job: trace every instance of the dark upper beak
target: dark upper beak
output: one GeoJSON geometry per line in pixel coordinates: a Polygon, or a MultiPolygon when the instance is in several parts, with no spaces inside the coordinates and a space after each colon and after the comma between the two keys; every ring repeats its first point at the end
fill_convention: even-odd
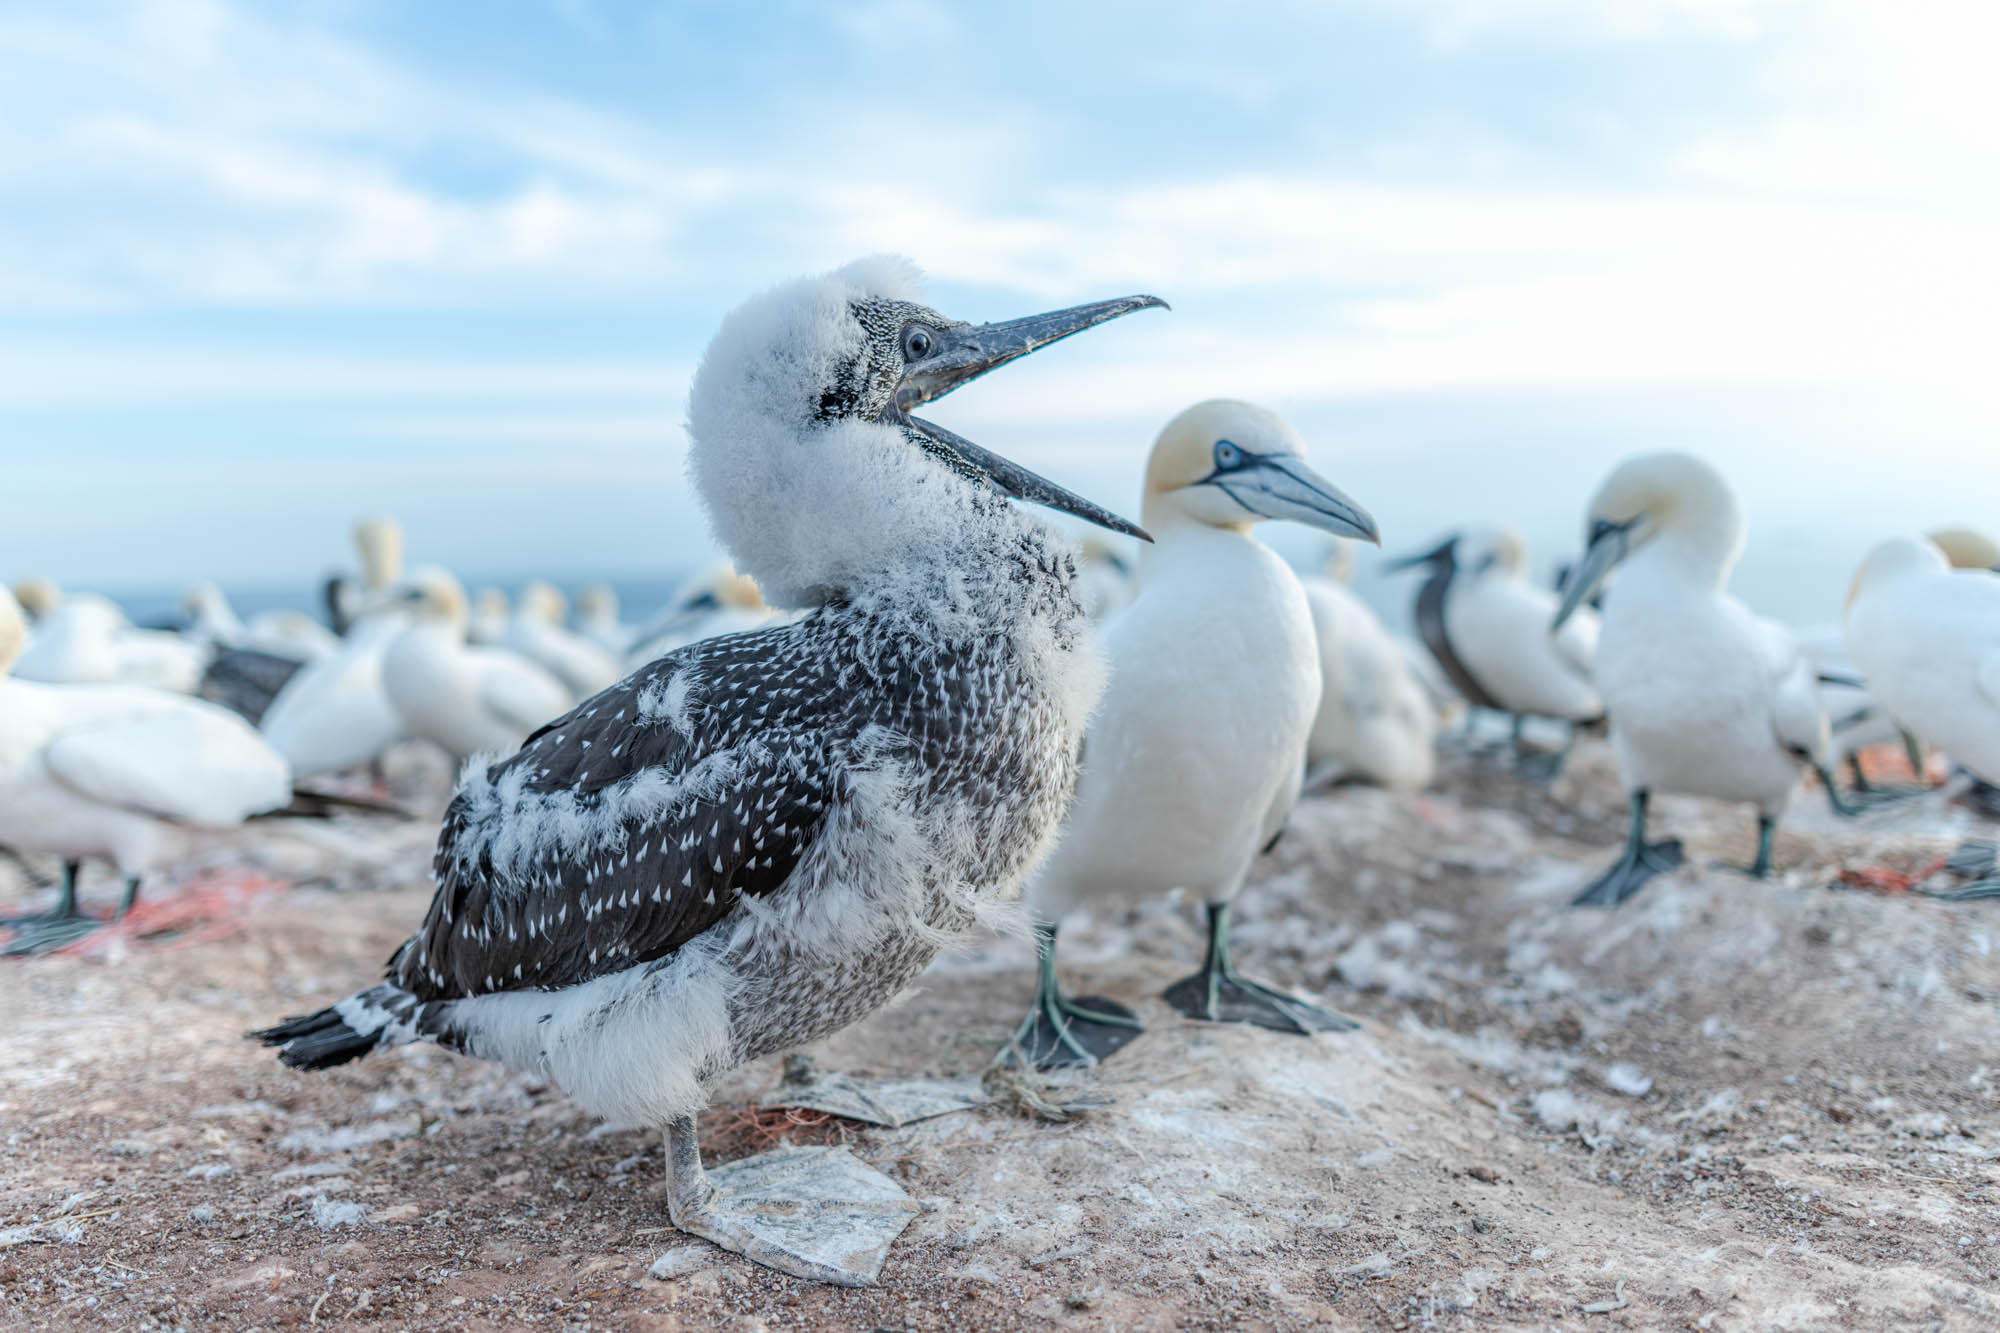
{"type": "Polygon", "coordinates": [[[1431,550],[1387,561],[1383,568],[1389,571],[1399,571],[1420,567],[1448,563],[1454,556],[1458,537],[1453,535],[1431,550]]]}
{"type": "Polygon", "coordinates": [[[907,369],[885,418],[920,438],[934,452],[951,456],[1010,496],[1042,504],[1114,531],[1152,541],[1142,528],[1060,486],[929,421],[908,415],[910,409],[934,400],[990,370],[1081,331],[1138,310],[1167,305],[1157,298],[1140,294],[994,324],[959,326],[938,330],[939,346],[929,357],[907,369]]]}
{"type": "Polygon", "coordinates": [[[1632,523],[1616,523],[1600,519],[1593,522],[1586,551],[1571,572],[1560,605],[1550,628],[1552,633],[1560,629],[1579,607],[1591,597],[1629,550],[1632,523]]]}
{"type": "Polygon", "coordinates": [[[1149,295],[1133,295],[992,324],[955,326],[938,331],[939,345],[932,355],[908,369],[896,391],[895,406],[905,413],[941,397],[982,374],[1066,337],[1146,307],[1168,308],[1166,302],[1149,295]]]}

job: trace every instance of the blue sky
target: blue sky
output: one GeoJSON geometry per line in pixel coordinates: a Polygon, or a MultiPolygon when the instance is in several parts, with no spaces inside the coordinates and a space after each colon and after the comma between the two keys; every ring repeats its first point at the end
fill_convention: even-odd
{"type": "Polygon", "coordinates": [[[1801,618],[1836,610],[1850,564],[1877,535],[2000,510],[2000,397],[1988,367],[2000,277],[2000,95],[1985,66],[2000,29],[1983,5],[1782,0],[1361,0],[1319,4],[657,5],[597,3],[0,3],[0,578],[34,571],[76,584],[275,583],[312,576],[341,559],[356,514],[390,511],[409,525],[413,554],[477,573],[641,573],[687,567],[711,549],[681,475],[686,377],[719,315],[751,289],[876,250],[902,251],[927,268],[940,309],[978,320],[1143,289],[1175,303],[975,384],[938,410],[947,425],[1125,508],[1153,431],[1193,398],[1224,393],[1266,401],[1295,418],[1321,467],[1376,512],[1391,545],[1414,546],[1455,520],[1513,521],[1552,562],[1594,481],[1626,452],[1667,446],[1703,451],[1735,477],[1754,523],[1741,589],[1801,618]]]}

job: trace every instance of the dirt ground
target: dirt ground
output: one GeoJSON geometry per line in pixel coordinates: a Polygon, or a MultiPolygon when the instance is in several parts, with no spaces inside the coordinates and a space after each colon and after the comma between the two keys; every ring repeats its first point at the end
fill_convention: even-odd
{"type": "MultiPolygon", "coordinates": [[[[213,919],[165,936],[0,967],[0,1320],[9,1328],[1018,1328],[1969,1328],[2000,1327],[1999,902],[1953,904],[1828,885],[1844,867],[1919,869],[1988,826],[1936,797],[1848,824],[1803,792],[1778,843],[1779,875],[1761,884],[1706,866],[1753,849],[1748,812],[1669,798],[1656,805],[1662,828],[1688,839],[1688,866],[1615,914],[1570,912],[1566,899],[1610,857],[1623,817],[1604,747],[1589,743],[1547,792],[1491,760],[1455,754],[1439,790],[1412,798],[1353,788],[1307,801],[1239,904],[1239,963],[1364,1020],[1361,1033],[1308,1039],[1184,1022],[1156,997],[1198,957],[1195,907],[1166,900],[1104,907],[1063,935],[1070,985],[1135,1005],[1150,1031],[1080,1085],[1109,1104],[1061,1124],[994,1107],[893,1130],[746,1112],[779,1078],[769,1061],[732,1078],[706,1122],[711,1161],[776,1141],[847,1141],[923,1205],[873,1290],[815,1288],[751,1266],[666,1227],[656,1134],[594,1124],[551,1088],[428,1048],[409,1048],[320,1075],[293,1074],[239,1034],[365,983],[423,910],[431,823],[268,827],[211,860],[213,919]],[[288,882],[283,891],[228,894],[249,866],[288,882]]],[[[1010,1029],[1030,991],[1029,949],[1002,939],[940,964],[911,999],[814,1049],[822,1065],[856,1073],[976,1072],[1010,1029]]],[[[27,893],[16,868],[0,865],[0,901],[27,893]]],[[[434,811],[443,788],[432,772],[421,800],[434,811]]]]}

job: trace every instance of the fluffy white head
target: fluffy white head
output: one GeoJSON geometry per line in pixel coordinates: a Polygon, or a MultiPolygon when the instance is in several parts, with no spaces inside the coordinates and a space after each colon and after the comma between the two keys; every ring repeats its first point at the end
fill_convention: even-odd
{"type": "Polygon", "coordinates": [[[0,678],[4,678],[21,654],[26,642],[26,624],[22,609],[11,592],[0,585],[0,678]]]}
{"type": "MultiPolygon", "coordinates": [[[[802,609],[894,577],[904,568],[962,559],[967,534],[993,527],[997,493],[959,475],[877,416],[890,403],[901,366],[893,332],[905,319],[896,310],[920,309],[921,283],[914,266],[898,258],[874,256],[819,277],[791,281],[753,298],[728,316],[707,350],[695,377],[689,401],[690,475],[720,542],[775,606],[802,609]],[[873,329],[857,313],[876,309],[892,312],[873,329]]],[[[958,324],[930,310],[921,317],[942,327],[958,324]]]]}
{"type": "Polygon", "coordinates": [[[1745,526],[1738,503],[1723,476],[1706,461],[1685,452],[1664,452],[1633,457],[1620,464],[1600,486],[1589,504],[1586,535],[1600,522],[1630,527],[1625,548],[1632,553],[1656,541],[1675,548],[1679,562],[1712,576],[1719,587],[1743,550],[1745,526]]]}

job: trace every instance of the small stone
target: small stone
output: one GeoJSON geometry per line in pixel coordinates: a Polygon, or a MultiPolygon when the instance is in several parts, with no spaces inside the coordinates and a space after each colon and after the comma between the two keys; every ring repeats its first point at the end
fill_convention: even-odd
{"type": "Polygon", "coordinates": [[[649,1276],[663,1281],[676,1279],[694,1271],[707,1263],[714,1253],[711,1247],[691,1244],[676,1247],[661,1254],[648,1269],[649,1276]]]}
{"type": "Polygon", "coordinates": [[[1483,1164],[1475,1164],[1465,1168],[1465,1174],[1473,1179],[1490,1184],[1499,1182],[1501,1178],[1497,1170],[1483,1164]]]}

